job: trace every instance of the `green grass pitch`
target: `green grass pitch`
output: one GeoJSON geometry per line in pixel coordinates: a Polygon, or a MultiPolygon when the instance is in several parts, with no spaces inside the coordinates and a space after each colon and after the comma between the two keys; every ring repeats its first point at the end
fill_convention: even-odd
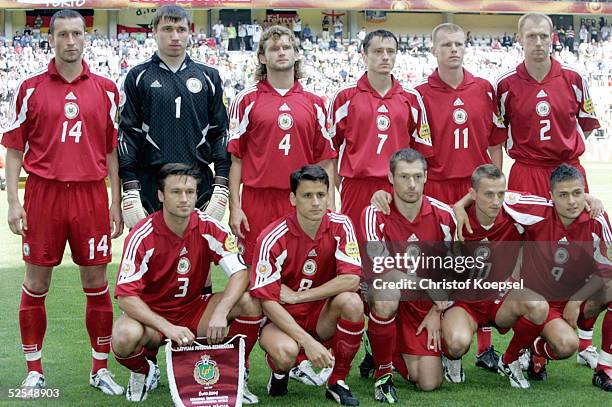
{"type": "MultiPolygon", "coordinates": [[[[56,400],[49,399],[37,401],[35,405],[76,405],[107,406],[130,405],[123,397],[108,397],[88,386],[91,351],[84,323],[85,298],[81,289],[77,270],[67,253],[62,265],[55,270],[52,285],[47,300],[48,327],[43,350],[43,361],[48,388],[59,388],[62,396],[56,400]]],[[[547,383],[534,383],[528,391],[512,389],[507,379],[474,367],[474,349],[464,358],[466,384],[452,385],[445,382],[439,390],[429,393],[419,392],[399,377],[395,379],[402,405],[439,406],[459,405],[463,406],[548,405],[563,406],[568,405],[600,406],[611,405],[611,395],[593,387],[590,382],[592,373],[588,368],[577,365],[574,357],[564,361],[554,362],[548,365],[549,379],[547,383]]],[[[0,405],[22,405],[17,401],[8,399],[8,389],[18,387],[25,376],[25,364],[21,349],[18,322],[18,308],[23,269],[20,253],[20,238],[11,234],[5,221],[7,208],[5,192],[0,194],[0,214],[2,218],[0,232],[0,405]]],[[[324,399],[324,389],[306,386],[296,382],[290,382],[288,396],[278,399],[267,397],[265,389],[269,373],[260,349],[257,345],[252,355],[250,389],[259,396],[261,405],[276,406],[311,406],[319,403],[332,406],[332,402],[324,399]]],[[[612,207],[612,188],[609,181],[612,170],[612,163],[586,163],[585,167],[589,176],[591,192],[602,199],[608,210],[612,207]]],[[[357,366],[363,354],[362,349],[357,356],[347,382],[364,406],[379,405],[373,401],[373,381],[359,378],[357,366]]],[[[172,405],[165,373],[165,362],[162,349],[159,359],[162,372],[162,387],[151,393],[144,405],[172,405]]],[[[113,288],[118,266],[124,236],[113,242],[113,261],[109,268],[109,279],[113,288]]],[[[110,358],[110,366],[120,384],[127,385],[129,372],[110,358]]],[[[504,350],[510,335],[501,336],[495,332],[493,338],[495,348],[504,350]]],[[[214,283],[215,289],[220,289],[225,283],[223,274],[216,271],[214,283]]],[[[600,319],[595,329],[594,344],[600,346],[600,319]]]]}

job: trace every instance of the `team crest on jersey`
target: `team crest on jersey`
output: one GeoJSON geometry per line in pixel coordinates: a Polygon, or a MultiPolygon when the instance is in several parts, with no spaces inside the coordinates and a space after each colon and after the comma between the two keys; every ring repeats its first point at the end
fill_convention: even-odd
{"type": "Polygon", "coordinates": [[[563,247],[559,247],[556,251],[554,255],[554,257],[555,263],[559,264],[563,264],[567,262],[569,258],[569,253],[567,249],[563,247]]]}
{"type": "Polygon", "coordinates": [[[486,260],[490,257],[491,251],[489,247],[487,246],[481,246],[477,247],[474,253],[475,257],[479,258],[484,261],[485,260],[486,260]]]}
{"type": "Polygon", "coordinates": [[[234,236],[230,234],[228,234],[225,240],[224,245],[225,250],[231,253],[237,253],[239,252],[238,248],[236,244],[236,240],[234,236]]]}
{"type": "Polygon", "coordinates": [[[186,85],[188,89],[191,93],[199,93],[202,89],[202,83],[199,79],[195,78],[190,78],[186,81],[186,85]]]}
{"type": "Polygon", "coordinates": [[[385,131],[389,129],[390,125],[390,120],[388,116],[384,115],[380,114],[382,115],[378,115],[376,121],[378,130],[381,131],[385,131]]]}
{"type": "Polygon", "coordinates": [[[293,120],[292,116],[288,113],[283,113],[278,116],[278,123],[279,127],[283,130],[289,130],[293,125],[293,120]]]}
{"type": "Polygon", "coordinates": [[[302,271],[306,275],[311,276],[315,274],[317,270],[317,265],[315,261],[311,259],[309,259],[304,263],[302,271]]]}
{"type": "Polygon", "coordinates": [[[23,246],[23,255],[25,256],[29,256],[30,254],[30,247],[28,243],[24,243],[23,246]]]}
{"type": "Polygon", "coordinates": [[[194,371],[194,378],[197,383],[204,386],[211,386],[217,383],[220,377],[220,372],[219,368],[217,364],[214,360],[210,359],[210,355],[203,355],[199,361],[195,364],[194,371]]]}
{"type": "Polygon", "coordinates": [[[458,108],[454,110],[453,115],[453,119],[456,124],[460,125],[464,124],[467,120],[468,116],[466,111],[464,109],[458,108]]]}
{"type": "Polygon", "coordinates": [[[359,251],[359,247],[357,243],[352,241],[346,243],[345,250],[347,255],[354,258],[358,258],[360,254],[359,251]]]}
{"type": "Polygon", "coordinates": [[[585,99],[583,106],[585,112],[589,114],[593,114],[595,111],[592,100],[591,98],[586,98],[588,99],[585,99]]]}
{"type": "Polygon", "coordinates": [[[69,119],[73,119],[77,116],[79,112],[79,108],[77,104],[73,102],[69,102],[65,104],[64,109],[64,113],[66,118],[69,119]]]}
{"type": "Polygon", "coordinates": [[[545,117],[549,116],[550,112],[550,105],[547,101],[543,100],[543,101],[538,102],[536,106],[536,113],[541,117],[545,117]]]}
{"type": "Polygon", "coordinates": [[[181,257],[178,262],[177,269],[177,273],[182,275],[187,274],[190,270],[190,262],[188,258],[186,257],[181,257]]]}
{"type": "Polygon", "coordinates": [[[418,259],[419,258],[421,254],[421,250],[419,246],[417,245],[412,244],[407,246],[405,252],[408,258],[414,259],[418,259]]]}

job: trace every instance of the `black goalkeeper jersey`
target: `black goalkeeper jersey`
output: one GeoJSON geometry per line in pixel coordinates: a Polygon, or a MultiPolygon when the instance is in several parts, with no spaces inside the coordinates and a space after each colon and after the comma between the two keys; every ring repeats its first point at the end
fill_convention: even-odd
{"type": "Polygon", "coordinates": [[[123,182],[137,180],[141,182],[143,202],[148,198],[147,210],[159,208],[155,192],[155,177],[161,166],[167,163],[197,163],[204,176],[199,189],[199,206],[208,198],[212,173],[208,165],[214,163],[215,175],[228,178],[230,161],[227,151],[227,140],[226,136],[228,121],[226,109],[223,103],[223,92],[221,80],[217,69],[193,60],[187,55],[179,70],[174,73],[155,53],[150,59],[129,70],[121,89],[119,137],[119,173],[123,182]]]}

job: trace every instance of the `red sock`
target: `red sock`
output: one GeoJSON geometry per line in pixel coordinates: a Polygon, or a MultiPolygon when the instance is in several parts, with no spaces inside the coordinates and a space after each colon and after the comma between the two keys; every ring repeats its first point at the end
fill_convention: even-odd
{"type": "Polygon", "coordinates": [[[108,282],[103,287],[93,288],[83,288],[87,301],[85,322],[90,339],[92,350],[92,373],[96,373],[100,369],[107,368],[112,330],[113,318],[113,311],[109,291],[108,282]]]}
{"type": "Polygon", "coordinates": [[[267,352],[265,355],[265,358],[266,362],[274,374],[275,373],[281,375],[285,375],[287,372],[282,371],[276,367],[272,359],[267,352]]]}
{"type": "Polygon", "coordinates": [[[333,370],[328,381],[328,385],[333,385],[339,380],[345,380],[350,370],[352,362],[361,344],[361,336],[364,331],[364,320],[357,322],[353,322],[340,318],[337,323],[336,332],[334,336],[334,354],[335,362],[333,370]]]}
{"type": "Polygon", "coordinates": [[[479,327],[477,333],[477,354],[483,353],[487,348],[491,346],[492,327],[487,326],[479,327]]]}
{"type": "Polygon", "coordinates": [[[528,349],[533,342],[540,334],[543,328],[544,324],[537,324],[529,320],[522,315],[516,322],[513,328],[514,334],[502,358],[503,363],[510,364],[519,358],[522,349],[528,349]]]}
{"type": "Polygon", "coordinates": [[[230,326],[228,334],[228,339],[238,334],[245,335],[245,358],[248,368],[248,360],[251,352],[259,337],[260,326],[263,319],[261,316],[252,317],[250,316],[239,316],[233,320],[230,326]]]}
{"type": "Polygon", "coordinates": [[[543,357],[549,360],[557,360],[559,359],[554,353],[550,345],[541,337],[537,337],[533,343],[531,347],[532,354],[538,356],[543,357]]]}
{"type": "Polygon", "coordinates": [[[397,371],[405,380],[409,381],[409,375],[407,367],[405,362],[400,352],[394,352],[393,357],[393,365],[397,371]]]}
{"type": "Polygon", "coordinates": [[[124,358],[118,356],[113,352],[117,362],[126,367],[131,371],[138,373],[144,374],[148,374],[149,370],[149,364],[145,356],[145,349],[144,347],[139,350],[124,358]]]}
{"type": "Polygon", "coordinates": [[[369,315],[368,330],[368,334],[373,355],[375,371],[374,376],[375,380],[384,375],[392,372],[392,366],[393,354],[395,350],[396,336],[397,329],[394,316],[388,319],[376,316],[372,310],[369,315]]]}
{"type": "Polygon", "coordinates": [[[19,310],[19,322],[21,334],[22,348],[26,358],[28,372],[31,371],[36,371],[42,374],[43,372],[41,359],[42,353],[42,346],[47,324],[45,305],[45,299],[48,291],[40,293],[34,292],[28,289],[23,285],[20,305],[19,310]]]}
{"type": "Polygon", "coordinates": [[[595,370],[598,371],[602,370],[607,373],[608,377],[612,377],[612,303],[609,303],[602,325],[602,342],[597,366],[595,370]]]}
{"type": "Polygon", "coordinates": [[[145,347],[143,348],[144,352],[144,356],[149,360],[157,364],[157,356],[159,348],[151,349],[145,347]]]}

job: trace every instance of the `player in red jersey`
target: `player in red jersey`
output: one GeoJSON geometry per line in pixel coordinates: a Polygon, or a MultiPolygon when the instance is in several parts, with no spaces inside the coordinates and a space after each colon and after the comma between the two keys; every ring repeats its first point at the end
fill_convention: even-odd
{"type": "Polygon", "coordinates": [[[353,359],[359,347],[364,327],[363,304],[357,292],[361,273],[361,264],[358,245],[351,221],[348,217],[327,210],[329,195],[329,177],[321,167],[309,164],[291,174],[291,203],[297,210],[268,225],[258,238],[254,259],[255,272],[251,274],[251,295],[260,300],[264,312],[271,322],[261,330],[260,345],[267,353],[267,360],[272,370],[268,385],[268,394],[274,397],[287,394],[288,371],[294,366],[301,348],[315,367],[334,367],[327,383],[326,397],[334,400],[341,405],[359,405],[359,401],[354,396],[345,382],[353,359]],[[333,350],[333,354],[326,350],[329,345],[333,350]]]}
{"type": "Polygon", "coordinates": [[[611,233],[607,215],[603,213],[592,219],[585,210],[585,183],[582,173],[574,166],[562,164],[553,171],[550,182],[552,202],[540,197],[506,194],[504,210],[525,228],[525,242],[533,242],[525,245],[521,273],[525,286],[548,299],[550,309],[540,338],[536,339],[531,347],[532,356],[528,372],[531,380],[545,380],[547,376],[545,366],[546,360],[568,358],[579,349],[579,340],[574,329],[591,330],[599,314],[605,307],[608,300],[603,289],[605,278],[609,278],[612,265],[610,258],[611,233]]]}
{"type": "MultiPolygon", "coordinates": [[[[228,335],[242,334],[246,336],[245,354],[247,358],[257,340],[259,325],[262,321],[260,305],[245,292],[248,286],[248,273],[236,246],[234,236],[214,218],[195,209],[199,171],[187,165],[176,163],[163,165],[159,175],[158,196],[163,208],[142,220],[134,227],[126,239],[115,292],[119,307],[124,312],[113,326],[112,347],[116,360],[132,371],[125,397],[131,401],[141,401],[147,398],[147,393],[158,386],[159,372],[149,356],[156,354],[165,337],[184,347],[192,343],[196,337],[206,336],[209,343],[218,343],[224,338],[228,322],[232,321],[228,335]],[[229,277],[225,292],[203,295],[202,291],[210,271],[211,261],[218,265],[229,277]]],[[[254,404],[259,400],[248,390],[245,378],[243,404],[254,404]]]]}
{"type": "MultiPolygon", "coordinates": [[[[229,151],[232,156],[229,185],[230,189],[230,226],[244,247],[244,257],[247,264],[251,264],[255,242],[260,232],[271,222],[292,211],[288,198],[290,192],[288,180],[291,173],[303,165],[319,163],[331,176],[333,172],[332,160],[336,155],[328,136],[325,121],[325,110],[322,100],[314,94],[304,90],[298,80],[301,76],[301,62],[298,58],[298,47],[293,33],[287,28],[274,26],[264,32],[257,52],[259,63],[257,74],[258,82],[237,95],[230,108],[229,151]],[[244,184],[241,197],[240,183],[244,184]]],[[[330,205],[333,205],[333,190],[330,188],[330,205]]]]}
{"type": "MultiPolygon", "coordinates": [[[[399,302],[399,293],[385,292],[385,300],[378,300],[374,291],[370,296],[369,335],[375,364],[375,397],[377,401],[394,404],[399,402],[392,380],[392,370],[393,366],[422,390],[430,391],[440,386],[442,379],[442,370],[440,362],[440,316],[443,306],[439,303],[434,304],[431,300],[409,301],[399,302]],[[402,357],[394,358],[394,352],[400,353],[402,357]]],[[[385,214],[374,206],[369,206],[364,209],[361,222],[362,232],[368,242],[450,242],[454,239],[456,226],[451,207],[435,199],[423,195],[423,190],[427,177],[427,164],[424,157],[413,149],[402,149],[393,154],[390,164],[389,181],[393,186],[393,199],[389,214],[385,214]]]]}
{"type": "MultiPolygon", "coordinates": [[[[511,385],[518,388],[529,388],[531,384],[524,378],[520,365],[519,358],[521,350],[529,347],[541,331],[548,312],[548,306],[544,298],[527,289],[488,293],[478,289],[463,295],[443,314],[442,329],[445,346],[445,355],[443,362],[445,376],[448,381],[456,383],[465,380],[460,358],[467,353],[474,333],[482,325],[494,325],[501,333],[505,333],[511,328],[515,331],[505,353],[498,362],[499,372],[509,377],[511,385]]],[[[516,264],[510,260],[520,259],[521,242],[524,228],[518,224],[504,211],[502,206],[506,189],[506,180],[500,169],[490,163],[476,168],[472,176],[472,186],[469,191],[469,196],[474,204],[467,209],[468,219],[473,226],[473,233],[464,235],[466,242],[479,242],[465,245],[473,256],[486,256],[486,263],[470,279],[482,278],[494,282],[512,281],[512,275],[516,264]]]]}
{"type": "MultiPolygon", "coordinates": [[[[502,150],[503,134],[495,131],[499,123],[493,87],[488,80],[473,75],[462,67],[465,50],[465,33],[460,26],[450,23],[444,23],[434,28],[432,32],[433,45],[432,52],[437,60],[438,67],[425,81],[415,87],[422,97],[427,113],[434,153],[428,160],[428,179],[424,193],[429,196],[452,205],[464,196],[466,191],[470,188],[472,171],[479,165],[493,162],[498,168],[502,169],[502,150]]],[[[491,329],[488,325],[478,329],[478,344],[476,365],[493,371],[497,371],[498,357],[491,345],[491,329]]]]}
{"type": "Polygon", "coordinates": [[[123,226],[120,207],[120,185],[118,177],[116,111],[120,96],[112,80],[93,74],[82,58],[85,32],[85,21],[78,12],[62,9],[53,15],[50,25],[50,43],[54,47],[55,57],[46,68],[23,79],[18,88],[13,104],[14,121],[5,129],[2,144],[7,147],[8,221],[11,231],[22,236],[25,271],[19,313],[22,347],[26,357],[28,374],[22,385],[28,392],[45,387],[41,358],[42,346],[46,328],[45,299],[48,293],[53,267],[61,263],[66,242],[70,244],[73,260],[79,266],[82,286],[87,299],[85,321],[92,349],[92,365],[90,385],[112,395],[123,394],[123,388],[116,384],[107,368],[113,314],[106,275],[106,264],[111,261],[110,240],[122,234],[123,226]],[[18,200],[18,184],[22,165],[29,174],[23,207],[18,200]],[[107,189],[104,180],[108,175],[111,187],[111,204],[109,212],[107,189]]]}
{"type": "Polygon", "coordinates": [[[388,172],[388,161],[393,153],[402,148],[413,147],[428,157],[432,153],[427,120],[420,97],[414,90],[405,88],[391,75],[395,62],[398,45],[397,39],[393,33],[385,30],[378,30],[368,33],[363,42],[363,57],[368,71],[355,83],[339,89],[332,98],[328,110],[328,120],[334,145],[339,153],[337,167],[340,181],[341,212],[347,215],[354,224],[359,224],[362,210],[369,205],[372,194],[379,189],[392,190],[387,178],[388,172]]]}
{"type": "Polygon", "coordinates": [[[505,127],[506,150],[510,157],[516,160],[509,175],[508,189],[518,191],[526,191],[541,196],[548,196],[550,175],[553,169],[563,162],[570,163],[578,168],[585,178],[585,187],[587,187],[585,172],[578,160],[585,150],[584,140],[592,130],[600,126],[595,114],[587,83],[576,70],[558,62],[550,56],[551,43],[552,21],[547,15],[536,13],[529,13],[520,18],[518,26],[518,39],[524,50],[524,62],[497,78],[495,88],[500,113],[505,127]]]}

